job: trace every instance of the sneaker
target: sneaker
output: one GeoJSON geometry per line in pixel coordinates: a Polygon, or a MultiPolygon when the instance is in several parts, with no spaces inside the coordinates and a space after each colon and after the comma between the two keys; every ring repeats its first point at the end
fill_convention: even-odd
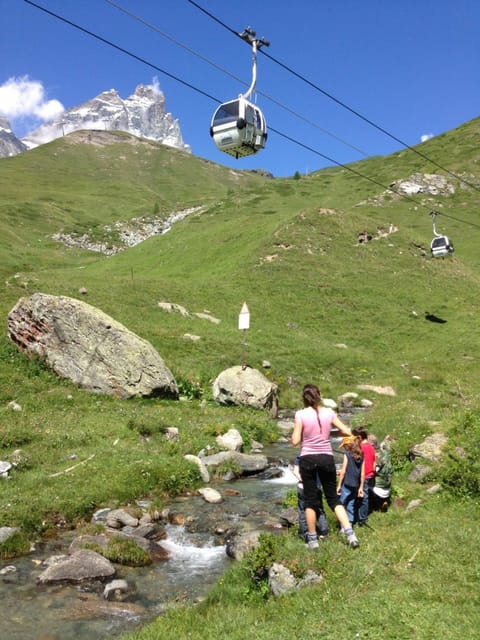
{"type": "Polygon", "coordinates": [[[319,548],[319,544],[318,539],[316,536],[314,537],[307,536],[307,545],[308,549],[314,550],[319,548]]]}
{"type": "Polygon", "coordinates": [[[342,530],[343,535],[345,535],[348,544],[351,548],[355,548],[359,547],[359,542],[355,534],[351,528],[347,533],[346,531],[342,530]]]}
{"type": "Polygon", "coordinates": [[[354,532],[351,533],[346,536],[347,537],[347,541],[350,547],[352,548],[356,548],[359,546],[359,542],[354,532]]]}

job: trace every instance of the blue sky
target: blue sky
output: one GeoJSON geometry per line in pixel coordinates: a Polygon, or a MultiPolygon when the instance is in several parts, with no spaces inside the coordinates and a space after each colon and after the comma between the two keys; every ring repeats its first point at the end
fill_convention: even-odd
{"type": "MultiPolygon", "coordinates": [[[[137,84],[151,84],[157,79],[166,99],[167,109],[180,123],[183,138],[196,155],[230,167],[266,169],[279,177],[308,172],[333,164],[320,153],[339,163],[349,163],[369,156],[393,153],[402,146],[282,67],[281,63],[397,138],[412,146],[421,142],[422,138],[443,133],[479,115],[480,7],[478,0],[281,0],[195,0],[198,4],[235,32],[249,26],[272,43],[264,50],[272,59],[258,53],[257,101],[270,127],[299,142],[300,146],[271,131],[266,148],[253,157],[236,160],[217,150],[209,135],[209,123],[218,103],[170,77],[28,4],[25,0],[0,0],[3,27],[0,43],[0,110],[9,118],[15,134],[22,137],[58,109],[74,107],[113,87],[124,99],[133,93],[137,84]]],[[[35,0],[35,3],[104,38],[222,102],[237,97],[251,82],[251,48],[187,0],[53,0],[35,0]]]]}

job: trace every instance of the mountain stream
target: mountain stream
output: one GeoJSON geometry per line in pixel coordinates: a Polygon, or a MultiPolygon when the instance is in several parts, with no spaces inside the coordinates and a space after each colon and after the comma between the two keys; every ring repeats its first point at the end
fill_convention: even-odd
{"type": "MultiPolygon", "coordinates": [[[[179,525],[167,525],[167,538],[161,544],[171,552],[170,559],[142,568],[117,567],[116,579],[127,580],[129,591],[124,601],[109,601],[102,597],[103,587],[81,584],[39,586],[35,580],[45,568],[43,561],[50,556],[68,553],[68,547],[76,532],[64,534],[57,539],[40,544],[29,555],[0,564],[0,596],[3,612],[1,637],[10,640],[101,640],[118,638],[161,615],[172,602],[193,602],[204,597],[233,561],[226,555],[226,548],[206,526],[198,527],[198,533],[179,525]]],[[[211,523],[220,520],[231,524],[232,529],[241,521],[241,532],[255,529],[274,530],[279,528],[283,496],[297,483],[290,466],[297,452],[289,443],[270,445],[263,452],[271,461],[279,477],[266,479],[264,475],[243,477],[233,482],[215,483],[214,488],[228,495],[223,503],[215,505],[207,504],[201,496],[181,497],[167,504],[170,509],[211,523]]]]}

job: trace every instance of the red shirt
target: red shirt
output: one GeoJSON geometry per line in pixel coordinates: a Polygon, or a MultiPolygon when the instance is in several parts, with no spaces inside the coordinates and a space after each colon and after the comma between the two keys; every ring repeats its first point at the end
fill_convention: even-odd
{"type": "Polygon", "coordinates": [[[365,469],[365,479],[373,478],[375,475],[375,468],[376,454],[375,449],[372,444],[367,441],[362,441],[361,446],[364,457],[365,469]]]}

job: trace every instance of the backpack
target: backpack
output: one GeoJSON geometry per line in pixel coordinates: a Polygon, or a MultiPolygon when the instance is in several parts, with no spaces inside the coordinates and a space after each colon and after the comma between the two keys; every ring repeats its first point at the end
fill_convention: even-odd
{"type": "Polygon", "coordinates": [[[393,474],[393,467],[391,461],[390,455],[387,451],[383,450],[380,463],[376,466],[376,485],[385,488],[390,488],[393,474]]]}

